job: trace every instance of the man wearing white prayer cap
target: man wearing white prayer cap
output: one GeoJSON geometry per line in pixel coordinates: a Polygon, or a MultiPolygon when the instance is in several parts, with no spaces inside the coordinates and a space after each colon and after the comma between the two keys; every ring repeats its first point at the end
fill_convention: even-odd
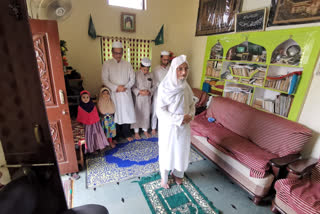
{"type": "Polygon", "coordinates": [[[158,89],[157,106],[157,112],[159,123],[159,142],[158,140],[159,148],[159,162],[161,178],[161,186],[164,188],[170,188],[168,182],[168,172],[171,170],[176,183],[179,185],[182,183],[183,177],[189,163],[189,158],[191,139],[190,126],[189,124],[194,117],[195,111],[195,104],[193,100],[193,94],[191,89],[186,80],[188,73],[188,63],[185,55],[181,55],[181,56],[174,58],[167,74],[160,84],[158,89]]]}
{"type": "Polygon", "coordinates": [[[143,58],[141,61],[141,65],[140,70],[136,72],[136,77],[134,86],[132,87],[132,91],[134,95],[135,110],[136,118],[136,123],[131,125],[131,128],[133,128],[135,133],[135,139],[141,139],[139,133],[139,129],[142,129],[146,138],[150,137],[148,130],[150,126],[150,116],[152,108],[152,102],[151,98],[154,92],[154,88],[153,75],[149,71],[151,65],[151,61],[147,58],[143,58]]]}
{"type": "Polygon", "coordinates": [[[157,121],[156,108],[157,92],[157,88],[167,73],[169,68],[169,55],[170,55],[168,51],[162,51],[161,54],[160,61],[160,65],[156,66],[152,71],[153,73],[155,85],[155,92],[153,96],[152,116],[151,121],[152,135],[155,136],[156,134],[157,121]]]}
{"type": "Polygon", "coordinates": [[[112,47],[112,56],[113,58],[105,62],[102,69],[102,81],[104,85],[112,90],[111,96],[116,108],[115,115],[115,120],[117,132],[117,138],[122,137],[127,138],[128,141],[132,141],[133,139],[130,132],[130,124],[136,123],[136,118],[135,114],[133,101],[132,96],[131,89],[135,82],[135,73],[130,63],[122,59],[123,53],[122,42],[113,42],[112,47]]]}

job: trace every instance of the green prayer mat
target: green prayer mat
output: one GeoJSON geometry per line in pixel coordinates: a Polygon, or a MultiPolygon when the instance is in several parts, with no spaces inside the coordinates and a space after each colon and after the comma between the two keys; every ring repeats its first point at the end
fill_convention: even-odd
{"type": "Polygon", "coordinates": [[[171,177],[169,180],[170,184],[170,189],[166,189],[162,188],[160,184],[161,180],[160,174],[156,173],[148,177],[144,177],[138,182],[140,187],[152,213],[154,214],[159,213],[165,213],[188,214],[186,213],[195,214],[193,213],[202,214],[218,214],[219,212],[207,198],[193,182],[186,176],[184,177],[182,185],[176,185],[171,177]]]}

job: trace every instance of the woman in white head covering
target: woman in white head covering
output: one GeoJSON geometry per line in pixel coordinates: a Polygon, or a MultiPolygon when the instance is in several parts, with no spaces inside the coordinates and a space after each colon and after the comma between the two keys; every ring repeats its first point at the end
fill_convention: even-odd
{"type": "Polygon", "coordinates": [[[143,58],[141,61],[141,65],[140,70],[136,72],[135,84],[132,88],[135,106],[136,122],[130,126],[134,129],[135,135],[135,139],[141,139],[139,132],[140,127],[144,131],[144,135],[148,138],[150,137],[148,130],[150,126],[150,116],[152,107],[151,102],[151,98],[154,92],[155,87],[154,86],[153,75],[149,71],[151,65],[151,61],[147,58],[143,58]]]}
{"type": "Polygon", "coordinates": [[[172,169],[172,176],[174,177],[177,184],[181,184],[184,173],[188,166],[189,162],[189,158],[191,138],[189,122],[193,119],[195,112],[195,104],[193,100],[193,94],[191,89],[186,80],[188,73],[188,63],[184,54],[175,58],[172,62],[168,72],[163,81],[159,84],[157,103],[157,112],[159,123],[159,157],[160,173],[162,178],[161,183],[162,187],[169,188],[168,179],[168,172],[172,169]]]}

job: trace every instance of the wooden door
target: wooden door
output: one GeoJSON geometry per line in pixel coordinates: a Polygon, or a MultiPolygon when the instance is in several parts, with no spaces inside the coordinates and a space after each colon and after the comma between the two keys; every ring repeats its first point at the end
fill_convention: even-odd
{"type": "Polygon", "coordinates": [[[35,70],[37,70],[37,64],[29,24],[25,0],[1,0],[0,3],[0,139],[5,157],[6,165],[1,167],[9,168],[11,176],[22,167],[27,167],[37,174],[36,178],[41,182],[41,203],[38,204],[38,213],[60,213],[67,209],[60,178],[48,122],[40,84],[39,75],[35,70]]]}
{"type": "Polygon", "coordinates": [[[35,52],[38,66],[38,70],[40,77],[42,92],[46,108],[51,133],[57,160],[59,164],[60,173],[62,174],[74,172],[78,171],[77,161],[75,151],[75,147],[72,130],[67,98],[65,84],[60,47],[60,42],[58,32],[57,21],[41,20],[29,20],[30,24],[35,52]]]}

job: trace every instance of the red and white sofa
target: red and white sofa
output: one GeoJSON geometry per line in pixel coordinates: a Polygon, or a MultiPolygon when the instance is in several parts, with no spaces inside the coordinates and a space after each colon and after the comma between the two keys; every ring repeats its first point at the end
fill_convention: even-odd
{"type": "Polygon", "coordinates": [[[273,202],[272,211],[276,213],[277,212],[289,214],[320,214],[320,160],[315,161],[311,159],[305,160],[301,159],[289,165],[288,168],[289,174],[287,178],[278,180],[275,184],[276,194],[275,198],[273,202]]]}
{"type": "Polygon", "coordinates": [[[312,136],[311,130],[299,124],[259,110],[227,98],[215,97],[212,100],[207,110],[196,116],[191,123],[192,137],[192,144],[218,166],[235,181],[252,195],[255,203],[258,204],[263,197],[267,196],[276,178],[279,174],[279,170],[300,157],[299,153],[312,136]],[[217,120],[213,123],[207,122],[210,116],[217,120]]]}

